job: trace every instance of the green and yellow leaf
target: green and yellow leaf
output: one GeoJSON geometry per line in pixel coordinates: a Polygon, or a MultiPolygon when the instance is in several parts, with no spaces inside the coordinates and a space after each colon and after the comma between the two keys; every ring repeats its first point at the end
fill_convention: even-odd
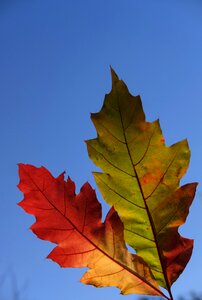
{"type": "Polygon", "coordinates": [[[97,184],[103,196],[107,203],[114,206],[124,225],[124,234],[126,242],[135,249],[136,253],[144,259],[150,267],[155,278],[161,286],[169,291],[172,284],[183,271],[192,253],[193,241],[183,237],[179,234],[178,227],[185,222],[195,193],[196,182],[179,187],[180,180],[185,173],[189,164],[190,152],[186,139],[169,147],[165,145],[164,140],[158,120],[150,123],[146,121],[140,97],[135,97],[130,94],[124,82],[118,78],[112,69],[112,90],[105,98],[103,107],[99,113],[92,114],[92,119],[97,131],[97,138],[87,141],[88,152],[91,159],[103,172],[95,172],[94,176],[97,184]]]}

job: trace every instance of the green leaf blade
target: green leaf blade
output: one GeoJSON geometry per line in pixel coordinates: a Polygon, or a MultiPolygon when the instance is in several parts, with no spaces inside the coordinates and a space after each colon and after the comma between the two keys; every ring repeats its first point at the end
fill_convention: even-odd
{"type": "Polygon", "coordinates": [[[194,196],[196,184],[186,185],[186,195],[183,188],[179,188],[180,180],[188,168],[190,153],[186,139],[169,147],[165,146],[163,135],[158,120],[151,123],[145,121],[145,117],[140,97],[135,97],[130,94],[124,82],[119,79],[112,69],[112,91],[105,98],[104,104],[100,112],[92,115],[92,120],[99,136],[95,139],[87,141],[88,152],[90,157],[97,166],[102,169],[103,173],[94,173],[96,182],[104,198],[108,204],[113,205],[124,223],[126,242],[136,250],[137,254],[141,256],[150,266],[153,274],[159,284],[169,290],[171,285],[178,277],[183,270],[191,255],[193,245],[193,241],[181,237],[178,232],[178,227],[184,223],[194,196]],[[160,227],[164,219],[168,220],[163,231],[160,227]],[[179,207],[183,207],[184,213],[179,213],[179,207]],[[165,242],[169,239],[174,239],[172,243],[165,242]],[[162,206],[164,213],[159,213],[162,206]]]}

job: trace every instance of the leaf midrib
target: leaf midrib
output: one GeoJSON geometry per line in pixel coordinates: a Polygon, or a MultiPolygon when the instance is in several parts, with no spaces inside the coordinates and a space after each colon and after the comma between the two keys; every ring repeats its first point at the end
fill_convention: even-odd
{"type": "Polygon", "coordinates": [[[134,176],[136,177],[137,181],[145,206],[148,216],[152,231],[153,236],[157,251],[159,260],[164,277],[167,289],[170,296],[171,300],[173,300],[173,298],[171,292],[170,286],[169,284],[167,275],[163,265],[161,250],[158,244],[157,236],[154,223],[147,204],[146,201],[142,187],[140,182],[139,177],[134,164],[133,161],[132,157],[128,144],[127,137],[125,131],[122,114],[121,110],[120,105],[119,95],[117,95],[118,100],[117,101],[119,114],[120,116],[121,124],[123,132],[125,143],[130,160],[132,167],[132,168],[134,171],[134,176]]]}

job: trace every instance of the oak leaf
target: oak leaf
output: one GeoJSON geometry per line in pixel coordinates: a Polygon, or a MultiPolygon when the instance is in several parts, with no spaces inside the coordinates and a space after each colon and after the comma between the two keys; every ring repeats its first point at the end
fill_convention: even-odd
{"type": "Polygon", "coordinates": [[[119,288],[122,294],[134,293],[138,294],[159,295],[169,300],[174,300],[170,289],[173,283],[183,271],[191,256],[193,247],[193,240],[181,236],[178,231],[179,227],[185,222],[194,197],[197,184],[193,183],[180,186],[180,180],[188,168],[190,156],[190,151],[186,139],[169,147],[165,143],[158,120],[153,122],[146,122],[140,96],[135,97],[130,94],[126,85],[112,70],[112,91],[106,95],[102,109],[99,113],[92,114],[92,119],[97,131],[97,138],[86,141],[89,155],[92,160],[104,172],[94,172],[95,179],[105,201],[112,206],[103,224],[101,220],[101,207],[96,197],[95,192],[88,183],[84,184],[79,193],[75,195],[75,185],[71,179],[64,180],[64,172],[57,178],[53,177],[48,170],[43,167],[39,168],[29,165],[19,164],[19,171],[20,179],[19,188],[24,194],[24,198],[19,204],[27,213],[32,214],[36,217],[36,221],[31,227],[32,231],[40,238],[58,244],[48,256],[62,267],[88,267],[89,269],[80,280],[84,283],[99,286],[114,286],[119,288]],[[127,243],[135,250],[136,254],[130,253],[127,249],[127,243]],[[160,290],[159,285],[168,290],[169,297],[160,290]]]}
{"type": "Polygon", "coordinates": [[[20,190],[24,193],[24,198],[19,204],[26,212],[36,217],[36,222],[31,226],[31,230],[41,239],[50,241],[57,244],[48,257],[59,264],[62,267],[87,267],[90,269],[81,277],[81,282],[99,287],[108,286],[114,286],[119,288],[122,294],[129,294],[133,293],[140,294],[163,295],[153,277],[149,268],[142,258],[137,255],[129,253],[124,242],[123,229],[123,225],[118,215],[112,207],[106,217],[103,224],[101,220],[101,206],[96,197],[95,192],[88,183],[84,184],[79,194],[75,195],[75,184],[69,177],[67,181],[64,180],[64,173],[55,179],[48,170],[43,167],[39,168],[29,165],[19,164],[19,170],[20,182],[18,186],[20,190]]]}
{"type": "Polygon", "coordinates": [[[94,113],[91,117],[97,131],[97,138],[87,141],[88,152],[91,159],[103,172],[94,172],[94,177],[103,197],[107,203],[113,206],[118,213],[124,225],[124,234],[125,240],[150,267],[155,278],[161,286],[167,289],[172,300],[170,288],[172,284],[183,271],[192,254],[193,241],[181,236],[178,231],[178,227],[184,223],[189,212],[189,208],[195,195],[196,183],[189,184],[179,187],[180,180],[186,171],[189,163],[190,153],[187,141],[184,140],[169,147],[165,145],[158,119],[151,123],[146,121],[140,97],[135,97],[130,94],[127,87],[123,81],[119,79],[112,69],[112,91],[106,95],[102,109],[99,113],[94,113]]]}

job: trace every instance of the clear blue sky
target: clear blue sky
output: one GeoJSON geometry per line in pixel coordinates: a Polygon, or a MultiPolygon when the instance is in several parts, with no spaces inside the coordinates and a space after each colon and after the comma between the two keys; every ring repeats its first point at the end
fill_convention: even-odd
{"type": "MultiPolygon", "coordinates": [[[[17,189],[18,177],[16,164],[20,162],[33,164],[37,166],[43,165],[50,169],[55,176],[65,170],[77,184],[77,191],[86,180],[95,187],[92,171],[96,169],[88,157],[84,140],[95,137],[95,131],[90,120],[90,113],[100,110],[104,96],[111,88],[109,65],[112,65],[118,74],[127,84],[132,94],[141,94],[146,115],[149,122],[159,117],[167,145],[188,137],[192,154],[190,167],[182,182],[202,181],[202,49],[202,0],[45,0],[0,0],[0,161],[0,185],[1,189],[0,200],[0,234],[1,238],[0,255],[1,274],[10,270],[15,274],[19,288],[28,285],[23,294],[27,300],[65,300],[70,299],[101,300],[137,299],[134,295],[125,297],[121,296],[116,288],[106,288],[98,289],[78,283],[83,270],[73,269],[62,269],[56,264],[45,258],[54,246],[37,238],[27,229],[34,221],[33,217],[24,213],[16,204],[22,199],[22,195],[17,189]]],[[[180,230],[185,237],[195,238],[195,247],[191,261],[179,279],[173,286],[174,296],[185,294],[192,290],[201,292],[202,264],[202,189],[200,185],[186,225],[180,230]]],[[[4,294],[8,295],[8,277],[4,283],[4,294]]]]}

